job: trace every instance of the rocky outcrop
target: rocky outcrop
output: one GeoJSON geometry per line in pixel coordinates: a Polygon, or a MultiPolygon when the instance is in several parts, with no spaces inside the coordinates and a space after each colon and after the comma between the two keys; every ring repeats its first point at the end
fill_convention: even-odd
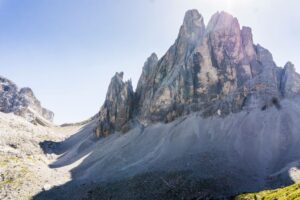
{"type": "Polygon", "coordinates": [[[8,113],[13,111],[14,105],[15,100],[18,93],[18,89],[16,85],[14,83],[7,79],[3,77],[0,77],[0,111],[3,112],[8,113]]]}
{"type": "Polygon", "coordinates": [[[138,108],[141,108],[146,105],[147,100],[149,100],[153,94],[152,93],[153,84],[154,84],[153,80],[153,76],[156,69],[155,69],[157,65],[158,61],[158,58],[156,54],[154,53],[153,52],[149,58],[148,58],[143,67],[142,74],[138,82],[138,84],[136,90],[136,102],[138,102],[139,103],[138,108]]]}
{"type": "Polygon", "coordinates": [[[29,121],[35,123],[41,123],[45,120],[52,122],[53,121],[54,113],[42,107],[40,102],[35,96],[33,92],[30,88],[22,88],[19,90],[17,86],[11,81],[3,77],[0,77],[0,112],[9,113],[13,113],[23,117],[29,121]]]}
{"type": "Polygon", "coordinates": [[[134,98],[134,94],[131,81],[123,82],[123,72],[121,72],[116,74],[111,80],[104,104],[101,109],[99,115],[99,125],[96,130],[96,134],[98,137],[102,136],[106,136],[116,131],[127,131],[127,124],[132,117],[133,106],[134,98]]]}
{"type": "MultiPolygon", "coordinates": [[[[280,99],[293,97],[300,92],[300,77],[295,71],[293,66],[290,62],[282,69],[276,65],[270,52],[258,44],[254,45],[251,27],[240,27],[238,19],[225,12],[218,12],[212,16],[207,26],[205,26],[203,18],[196,10],[190,10],[185,15],[183,24],[180,29],[178,36],[175,42],[159,61],[156,54],[152,54],[144,64],[143,71],[137,86],[136,92],[124,97],[129,104],[121,106],[131,111],[122,120],[122,126],[128,122],[136,121],[143,125],[147,125],[154,122],[169,122],[181,116],[198,111],[205,117],[215,115],[225,116],[230,113],[259,108],[263,110],[273,106],[280,108],[280,99]]],[[[115,117],[107,123],[108,117],[99,119],[99,135],[105,135],[114,131],[103,131],[103,122],[111,130],[120,130],[120,122],[115,122],[115,117]],[[111,127],[119,127],[116,129],[111,127]]],[[[112,109],[104,103],[105,113],[113,113],[117,117],[116,109],[112,109]]],[[[119,96],[115,95],[109,101],[112,105],[120,103],[119,96]]]]}
{"type": "Polygon", "coordinates": [[[300,93],[300,76],[295,70],[295,69],[294,65],[290,62],[288,62],[284,67],[281,78],[281,91],[283,96],[286,97],[292,97],[296,94],[300,93]]]}

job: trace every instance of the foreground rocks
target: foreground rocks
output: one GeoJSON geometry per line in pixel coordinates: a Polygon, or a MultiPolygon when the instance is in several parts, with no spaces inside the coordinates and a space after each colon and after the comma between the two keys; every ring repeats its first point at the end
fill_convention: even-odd
{"type": "Polygon", "coordinates": [[[31,199],[36,194],[44,190],[50,190],[53,185],[60,185],[71,179],[69,169],[51,169],[48,165],[56,159],[59,155],[51,154],[47,154],[41,149],[40,144],[46,140],[49,141],[61,141],[71,133],[76,132],[81,126],[76,126],[63,128],[57,127],[46,127],[39,124],[35,125],[29,122],[22,117],[11,114],[13,113],[7,114],[0,112],[0,199],[11,200],[24,200],[31,199]]]}

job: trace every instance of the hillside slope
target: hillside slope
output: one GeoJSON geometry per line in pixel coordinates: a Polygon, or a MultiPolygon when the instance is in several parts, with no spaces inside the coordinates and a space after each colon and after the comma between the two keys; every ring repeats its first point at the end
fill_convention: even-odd
{"type": "Polygon", "coordinates": [[[50,163],[56,160],[57,155],[51,153],[45,154],[40,146],[44,141],[56,141],[58,142],[65,139],[78,130],[80,126],[74,127],[62,128],[53,126],[47,127],[40,125],[34,125],[22,117],[11,114],[13,113],[7,114],[0,112],[0,199],[10,199],[27,200],[42,190],[49,189],[55,185],[60,185],[70,180],[71,178],[68,167],[56,170],[48,168],[50,163]]]}
{"type": "MultiPolygon", "coordinates": [[[[125,180],[129,185],[125,184],[123,190],[117,187],[120,192],[125,192],[131,199],[131,195],[139,191],[139,186],[144,185],[144,179],[138,177],[153,173],[148,178],[161,182],[161,177],[169,177],[170,172],[184,177],[184,182],[194,184],[185,186],[188,190],[191,185],[200,185],[198,189],[203,190],[211,195],[227,197],[248,191],[257,191],[295,182],[300,180],[298,176],[289,172],[291,168],[300,167],[295,165],[300,158],[298,148],[300,144],[299,124],[298,120],[300,116],[300,97],[290,100],[282,100],[280,109],[273,107],[266,110],[257,109],[250,112],[245,111],[229,115],[225,117],[215,116],[204,119],[199,112],[186,116],[167,124],[159,123],[144,127],[137,127],[125,134],[116,133],[105,138],[98,140],[92,135],[84,133],[91,132],[96,125],[94,122],[86,126],[80,134],[75,135],[59,145],[67,145],[62,156],[50,166],[54,168],[58,168],[69,165],[84,157],[81,164],[71,170],[72,180],[65,185],[39,195],[36,199],[44,199],[51,198],[55,199],[72,197],[80,199],[80,195],[73,196],[71,191],[81,188],[81,195],[86,195],[90,189],[97,194],[97,189],[93,190],[95,186],[113,182],[125,180]],[[136,186],[128,191],[131,181],[136,181],[133,177],[137,177],[136,186]],[[86,185],[85,189],[82,185],[86,185]]],[[[117,199],[120,194],[116,191],[110,191],[111,199],[117,199]]]]}

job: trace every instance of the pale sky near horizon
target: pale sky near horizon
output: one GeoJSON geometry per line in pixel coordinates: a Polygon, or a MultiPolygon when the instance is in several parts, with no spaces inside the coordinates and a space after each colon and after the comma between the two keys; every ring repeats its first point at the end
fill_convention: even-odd
{"type": "Polygon", "coordinates": [[[254,42],[260,44],[271,51],[277,65],[282,66],[288,61],[293,61],[298,72],[300,72],[300,39],[300,0],[125,0],[0,0],[0,75],[7,77],[21,87],[31,87],[43,106],[55,112],[55,123],[74,122],[84,120],[98,112],[105,99],[106,91],[111,78],[117,71],[124,71],[126,79],[131,78],[135,87],[146,59],[151,53],[156,52],[160,58],[174,42],[176,38],[186,10],[191,9],[197,9],[204,17],[206,25],[211,16],[218,11],[224,10],[238,18],[241,26],[249,26],[253,29],[254,42]]]}

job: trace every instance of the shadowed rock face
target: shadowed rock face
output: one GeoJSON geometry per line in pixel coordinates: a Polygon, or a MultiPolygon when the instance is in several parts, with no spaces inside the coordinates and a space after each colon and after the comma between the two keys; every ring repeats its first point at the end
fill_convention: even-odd
{"type": "Polygon", "coordinates": [[[43,118],[49,121],[53,122],[54,113],[42,107],[40,102],[35,96],[33,92],[30,88],[22,88],[19,90],[17,86],[12,82],[4,77],[0,77],[0,111],[6,113],[12,113],[16,114],[25,118],[31,122],[36,123],[38,118],[43,118]]]}
{"type": "MultiPolygon", "coordinates": [[[[207,26],[205,26],[203,18],[196,10],[189,10],[185,15],[183,24],[180,29],[179,34],[175,42],[162,58],[158,60],[157,55],[153,53],[146,61],[135,93],[122,82],[118,88],[125,94],[121,99],[119,94],[109,97],[109,104],[114,106],[107,106],[107,99],[100,112],[112,117],[100,117],[97,135],[104,135],[121,130],[120,127],[127,127],[135,122],[145,125],[155,122],[170,122],[180,116],[199,111],[205,116],[219,115],[224,116],[232,112],[238,112],[255,108],[266,109],[271,106],[280,104],[280,100],[285,97],[289,98],[294,96],[300,92],[300,76],[296,73],[292,64],[288,62],[284,68],[276,66],[271,53],[261,46],[253,43],[252,30],[248,27],[240,27],[238,19],[225,12],[218,12],[212,16],[207,26]],[[122,120],[116,120],[119,112],[122,120]]],[[[108,94],[115,89],[110,86],[108,94]]]]}
{"type": "Polygon", "coordinates": [[[106,136],[112,133],[112,131],[126,131],[126,124],[132,116],[134,94],[131,81],[123,82],[123,73],[121,72],[116,74],[111,80],[104,105],[103,105],[99,114],[100,120],[99,125],[96,130],[96,134],[98,137],[102,136],[106,136]]]}

